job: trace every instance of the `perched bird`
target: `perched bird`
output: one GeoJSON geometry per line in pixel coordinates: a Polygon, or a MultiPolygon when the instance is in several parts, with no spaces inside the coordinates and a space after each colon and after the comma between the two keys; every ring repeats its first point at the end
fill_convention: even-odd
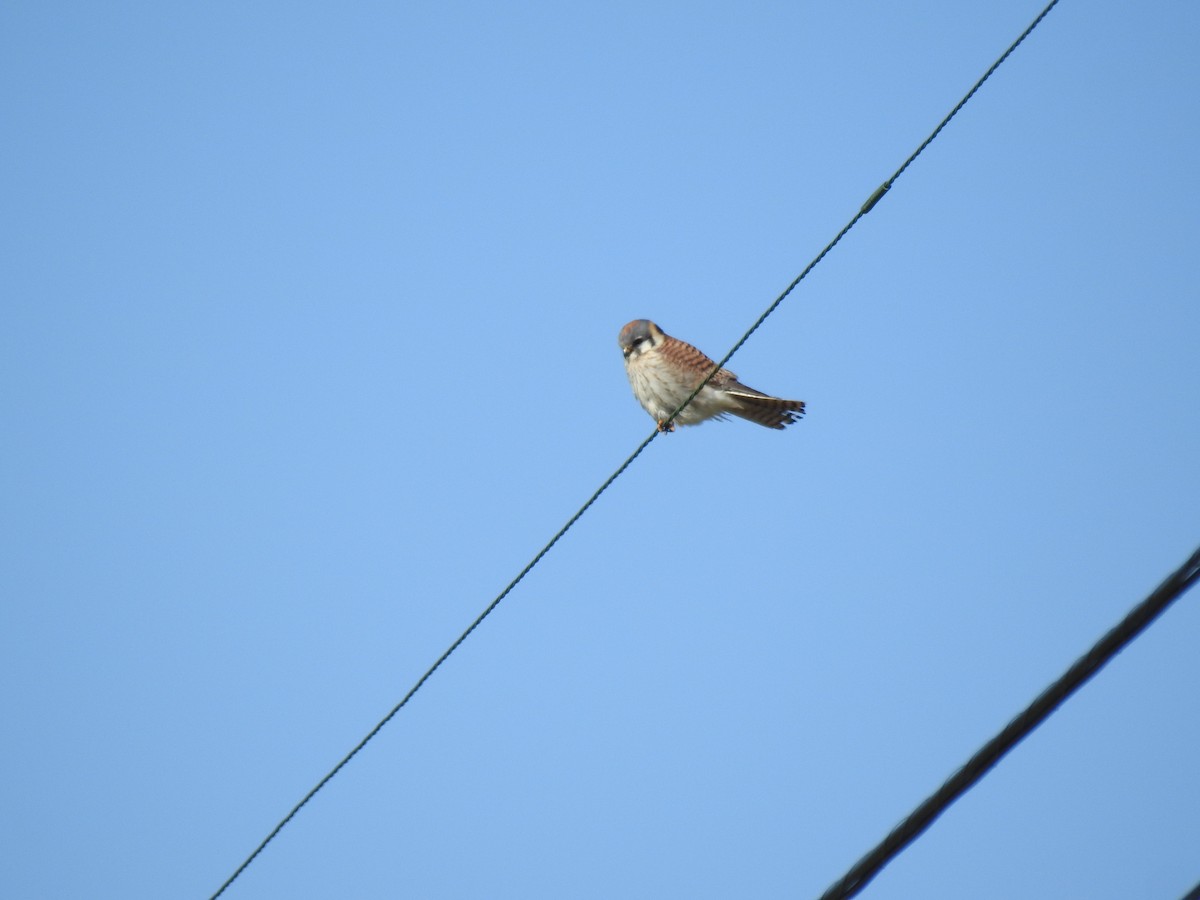
{"type": "Polygon", "coordinates": [[[796,421],[804,414],[804,401],[785,400],[761,393],[739,382],[736,375],[727,369],[720,369],[672,423],[667,419],[690,395],[715,366],[715,362],[692,345],[665,334],[654,322],[639,318],[621,328],[618,341],[624,356],[626,371],[637,400],[657,423],[659,431],[673,431],[676,425],[695,425],[712,418],[722,419],[731,414],[773,429],[782,429],[796,421]]]}

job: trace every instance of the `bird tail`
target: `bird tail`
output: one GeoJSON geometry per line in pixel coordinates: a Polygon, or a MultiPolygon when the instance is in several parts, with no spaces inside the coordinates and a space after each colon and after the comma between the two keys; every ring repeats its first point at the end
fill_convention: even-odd
{"type": "Polygon", "coordinates": [[[787,400],[764,395],[746,394],[737,392],[738,406],[729,409],[729,413],[772,429],[782,429],[797,421],[805,414],[805,401],[787,400]]]}

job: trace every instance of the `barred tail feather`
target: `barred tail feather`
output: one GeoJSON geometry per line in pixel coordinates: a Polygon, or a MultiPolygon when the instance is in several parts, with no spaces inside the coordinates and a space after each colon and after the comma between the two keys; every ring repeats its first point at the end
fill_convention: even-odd
{"type": "Polygon", "coordinates": [[[786,400],[768,396],[742,394],[737,394],[738,406],[729,408],[729,413],[772,429],[782,429],[797,421],[805,414],[805,401],[786,400]]]}

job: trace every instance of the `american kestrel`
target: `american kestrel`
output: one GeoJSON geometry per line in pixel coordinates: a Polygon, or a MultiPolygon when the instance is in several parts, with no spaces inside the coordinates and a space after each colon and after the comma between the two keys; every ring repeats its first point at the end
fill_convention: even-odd
{"type": "Polygon", "coordinates": [[[714,361],[692,345],[665,334],[654,322],[639,318],[621,328],[618,341],[624,356],[626,371],[637,400],[657,423],[659,431],[673,431],[675,425],[695,425],[712,418],[722,419],[731,414],[773,429],[782,429],[796,421],[804,414],[804,401],[786,400],[763,394],[740,383],[734,373],[726,369],[719,370],[673,422],[668,424],[666,420],[690,395],[715,365],[714,361]]]}

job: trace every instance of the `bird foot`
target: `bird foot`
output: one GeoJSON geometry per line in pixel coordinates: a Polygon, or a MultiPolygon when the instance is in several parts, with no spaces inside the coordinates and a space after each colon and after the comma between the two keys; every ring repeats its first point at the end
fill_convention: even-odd
{"type": "Polygon", "coordinates": [[[664,422],[664,420],[658,420],[657,426],[657,430],[662,433],[669,433],[675,431],[675,426],[674,422],[664,422]]]}

